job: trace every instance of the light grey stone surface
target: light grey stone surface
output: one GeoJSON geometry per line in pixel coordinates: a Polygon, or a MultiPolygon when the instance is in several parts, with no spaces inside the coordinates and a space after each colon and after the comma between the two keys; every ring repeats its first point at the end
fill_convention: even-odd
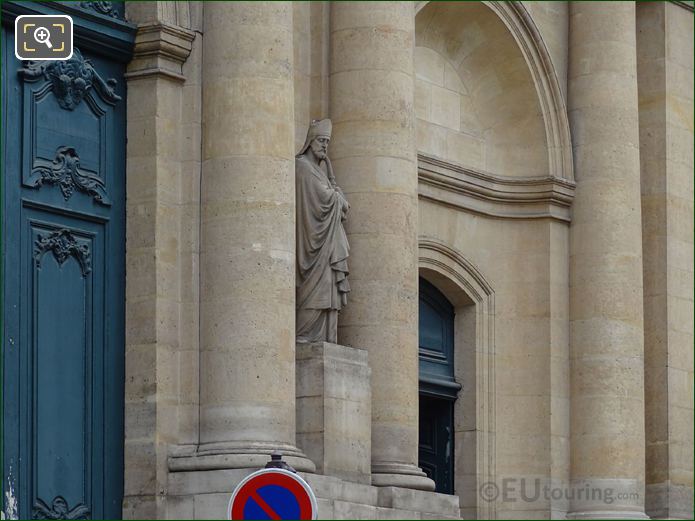
{"type": "Polygon", "coordinates": [[[337,519],[376,519],[377,512],[376,507],[362,504],[343,501],[339,500],[334,500],[334,514],[337,519]]]}
{"type": "Polygon", "coordinates": [[[687,486],[662,483],[646,485],[648,505],[646,514],[654,519],[693,519],[693,489],[687,486]]]}
{"type": "MultiPolygon", "coordinates": [[[[319,512],[319,519],[460,519],[458,512],[458,497],[454,496],[390,487],[382,488],[345,481],[335,477],[301,473],[316,495],[319,512]]],[[[206,471],[171,473],[172,486],[169,491],[167,516],[171,519],[223,519],[232,493],[237,484],[249,473],[259,469],[238,469],[230,471],[206,471]],[[207,486],[208,492],[201,492],[207,486]]]]}
{"type": "Polygon", "coordinates": [[[297,345],[297,444],[316,465],[317,472],[360,483],[370,484],[371,448],[371,410],[370,371],[365,350],[323,342],[297,345]]]}
{"type": "Polygon", "coordinates": [[[228,493],[212,494],[202,494],[194,496],[194,519],[226,519],[226,512],[233,488],[233,486],[228,493]]]}
{"type": "Polygon", "coordinates": [[[302,476],[313,489],[318,497],[331,498],[354,503],[360,503],[377,506],[378,502],[378,488],[373,486],[344,481],[338,478],[316,474],[302,474],[302,476]]]}
{"type": "Polygon", "coordinates": [[[380,487],[378,502],[379,506],[407,510],[412,510],[456,517],[459,515],[459,503],[458,496],[404,488],[394,487],[380,487]]]}
{"type": "Polygon", "coordinates": [[[246,469],[234,469],[182,472],[172,472],[169,474],[168,491],[172,496],[187,496],[210,493],[221,493],[229,491],[230,483],[237,483],[257,469],[248,468],[246,469]]]}

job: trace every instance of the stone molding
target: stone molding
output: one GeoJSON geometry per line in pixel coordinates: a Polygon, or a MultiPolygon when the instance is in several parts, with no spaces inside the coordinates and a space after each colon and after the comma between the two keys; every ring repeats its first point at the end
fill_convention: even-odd
{"type": "Polygon", "coordinates": [[[270,459],[270,455],[276,451],[282,452],[284,461],[297,470],[303,472],[315,472],[315,465],[309,460],[305,454],[292,445],[270,442],[262,442],[250,440],[242,442],[229,442],[199,446],[191,445],[174,445],[170,446],[167,460],[169,472],[205,471],[244,468],[262,468],[270,459]]]}
{"type": "Polygon", "coordinates": [[[182,82],[186,80],[182,72],[183,64],[191,53],[192,43],[195,38],[195,32],[181,27],[162,22],[151,22],[139,25],[135,39],[135,45],[133,59],[128,67],[128,71],[125,76],[129,81],[135,78],[155,76],[164,76],[182,82]]]}
{"type": "MultiPolygon", "coordinates": [[[[475,490],[478,491],[483,484],[496,481],[496,459],[495,436],[496,428],[495,385],[495,293],[492,286],[479,269],[462,254],[438,239],[421,235],[418,240],[419,269],[434,272],[445,279],[474,303],[476,328],[475,339],[475,424],[476,436],[475,447],[476,477],[475,490]]],[[[497,506],[495,501],[488,502],[476,499],[476,519],[497,519],[497,506]]],[[[464,509],[473,506],[461,504],[464,509]]]]}
{"type": "Polygon", "coordinates": [[[575,182],[555,177],[519,178],[496,176],[492,174],[454,164],[438,158],[418,153],[419,197],[455,208],[462,209],[497,218],[518,219],[540,219],[549,218],[569,223],[571,219],[570,209],[574,196],[575,182]]]}
{"type": "MultiPolygon", "coordinates": [[[[549,170],[552,178],[562,178],[570,181],[574,181],[573,162],[573,150],[565,100],[562,94],[558,77],[548,50],[536,25],[526,8],[521,2],[485,1],[484,3],[498,16],[508,29],[517,43],[529,69],[537,92],[545,126],[549,160],[549,170]]],[[[415,4],[414,13],[416,14],[430,2],[422,1],[415,4]]]]}

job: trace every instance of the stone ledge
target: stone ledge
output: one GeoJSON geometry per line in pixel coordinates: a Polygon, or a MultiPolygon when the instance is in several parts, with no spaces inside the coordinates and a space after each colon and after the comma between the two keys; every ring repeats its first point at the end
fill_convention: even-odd
{"type": "MultiPolygon", "coordinates": [[[[460,519],[457,496],[389,487],[382,488],[348,482],[332,476],[300,473],[316,493],[320,519],[460,519]]],[[[167,494],[167,516],[171,519],[202,519],[223,518],[232,492],[238,483],[258,468],[245,469],[170,473],[167,494]]]]}
{"type": "Polygon", "coordinates": [[[574,197],[575,183],[562,178],[550,177],[517,178],[497,176],[451,163],[442,159],[418,153],[418,187],[419,197],[492,217],[515,219],[531,219],[550,218],[570,223],[570,207],[574,197]]]}
{"type": "Polygon", "coordinates": [[[365,349],[326,342],[315,342],[313,343],[300,343],[296,344],[296,356],[297,360],[301,360],[311,358],[318,356],[330,356],[331,358],[346,362],[362,365],[367,364],[368,358],[368,353],[365,349]]]}
{"type": "Polygon", "coordinates": [[[312,488],[318,497],[331,500],[336,499],[347,502],[366,504],[377,507],[379,488],[368,485],[344,481],[339,478],[331,476],[324,476],[316,474],[308,474],[302,473],[301,475],[312,488]]]}
{"type": "Polygon", "coordinates": [[[454,518],[458,518],[460,514],[458,496],[396,487],[379,487],[378,506],[404,510],[412,510],[431,514],[449,516],[454,518]]]}

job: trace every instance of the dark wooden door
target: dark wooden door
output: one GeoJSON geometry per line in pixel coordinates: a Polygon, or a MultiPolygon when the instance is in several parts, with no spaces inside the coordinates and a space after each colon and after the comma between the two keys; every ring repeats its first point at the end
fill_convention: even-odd
{"type": "Polygon", "coordinates": [[[94,11],[89,2],[62,4],[7,3],[3,3],[3,175],[2,179],[3,291],[3,512],[22,518],[120,518],[123,489],[124,281],[125,230],[125,85],[123,76],[133,31],[114,11],[94,11]],[[17,14],[67,14],[73,15],[76,30],[74,56],[68,61],[19,62],[14,56],[13,21],[17,14]]]}
{"type": "Polygon", "coordinates": [[[454,494],[453,453],[453,402],[450,400],[421,395],[419,402],[419,465],[436,484],[436,492],[450,494],[454,494]]]}
{"type": "Polygon", "coordinates": [[[454,403],[461,385],[455,381],[454,366],[454,307],[436,287],[424,279],[420,279],[419,290],[419,370],[420,386],[419,409],[419,465],[436,483],[436,492],[454,494],[454,403]]]}

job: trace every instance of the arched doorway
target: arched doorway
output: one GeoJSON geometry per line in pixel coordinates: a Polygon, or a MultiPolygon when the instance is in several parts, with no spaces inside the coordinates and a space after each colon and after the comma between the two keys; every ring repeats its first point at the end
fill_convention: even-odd
{"type": "Polygon", "coordinates": [[[455,381],[454,370],[454,307],[436,287],[420,277],[419,286],[419,387],[420,391],[419,406],[419,465],[435,482],[438,493],[454,494],[454,404],[461,386],[455,381]]]}

